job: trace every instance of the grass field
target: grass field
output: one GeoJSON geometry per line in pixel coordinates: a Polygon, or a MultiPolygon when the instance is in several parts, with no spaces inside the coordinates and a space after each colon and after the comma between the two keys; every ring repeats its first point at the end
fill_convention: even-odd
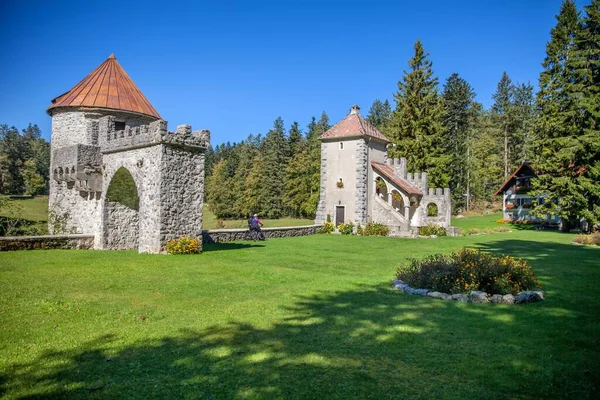
{"type": "Polygon", "coordinates": [[[11,208],[9,213],[7,210],[0,210],[0,216],[16,217],[34,221],[47,222],[48,218],[48,196],[37,196],[30,199],[25,199],[11,200],[11,203],[15,204],[18,208],[11,208]]]}
{"type": "MultiPolygon", "coordinates": [[[[402,239],[332,235],[270,240],[264,243],[242,242],[206,246],[204,254],[193,256],[140,255],[132,251],[36,251],[0,253],[0,397],[9,398],[293,398],[338,399],[359,398],[501,398],[522,399],[555,398],[595,398],[600,389],[600,249],[569,244],[573,236],[555,232],[515,231],[509,233],[433,239],[402,239]],[[410,257],[421,257],[434,252],[446,252],[466,246],[524,257],[532,263],[547,293],[545,302],[523,305],[464,304],[411,296],[390,289],[396,269],[410,257]]],[[[473,216],[472,225],[483,223],[473,216]]]]}

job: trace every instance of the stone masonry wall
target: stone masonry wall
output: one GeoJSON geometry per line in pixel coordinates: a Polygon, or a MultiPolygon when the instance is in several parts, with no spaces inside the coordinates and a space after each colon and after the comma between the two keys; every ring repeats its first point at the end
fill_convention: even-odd
{"type": "Polygon", "coordinates": [[[57,235],[35,236],[7,237],[0,237],[0,251],[28,250],[47,249],[93,249],[94,237],[90,235],[75,235],[57,235]]]}
{"type": "MultiPolygon", "coordinates": [[[[219,230],[203,230],[202,233],[203,243],[220,243],[233,241],[252,240],[249,231],[246,229],[223,229],[219,230]]],[[[261,229],[267,239],[276,238],[302,236],[317,234],[318,229],[323,225],[313,225],[309,226],[291,227],[267,228],[261,229]]]]}
{"type": "Polygon", "coordinates": [[[138,211],[116,202],[106,202],[104,209],[104,218],[105,222],[104,227],[105,247],[112,249],[133,249],[138,248],[139,228],[139,215],[138,211]]]}
{"type": "Polygon", "coordinates": [[[356,153],[356,188],[355,211],[355,222],[365,225],[367,221],[368,173],[369,166],[367,161],[368,157],[368,147],[365,139],[357,140],[356,153]]]}
{"type": "Polygon", "coordinates": [[[321,152],[320,187],[320,196],[315,219],[315,224],[323,224],[326,220],[326,194],[327,172],[327,160],[326,143],[321,142],[321,152]]]}
{"type": "Polygon", "coordinates": [[[204,187],[204,153],[199,151],[187,151],[176,147],[164,146],[161,165],[160,194],[161,202],[160,207],[161,223],[160,240],[163,247],[168,241],[184,235],[200,238],[202,230],[202,211],[204,187]]]}

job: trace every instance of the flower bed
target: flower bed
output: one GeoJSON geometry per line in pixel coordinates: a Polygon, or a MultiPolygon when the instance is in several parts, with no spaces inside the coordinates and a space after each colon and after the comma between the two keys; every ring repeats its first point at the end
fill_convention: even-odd
{"type": "Polygon", "coordinates": [[[408,266],[398,269],[397,278],[394,282],[395,287],[409,293],[449,300],[504,303],[538,301],[543,299],[543,292],[539,290],[541,286],[535,275],[531,266],[524,260],[505,255],[498,257],[483,253],[473,249],[465,249],[450,255],[437,254],[428,257],[423,260],[411,260],[408,266]],[[493,294],[490,299],[488,292],[493,294]]]}

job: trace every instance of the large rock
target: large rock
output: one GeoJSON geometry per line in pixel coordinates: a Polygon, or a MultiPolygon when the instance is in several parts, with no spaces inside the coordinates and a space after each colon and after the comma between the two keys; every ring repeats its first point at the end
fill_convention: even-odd
{"type": "Polygon", "coordinates": [[[451,295],[435,291],[433,292],[429,292],[427,293],[427,297],[444,300],[451,300],[452,298],[452,296],[451,295]]]}
{"type": "Polygon", "coordinates": [[[414,289],[409,286],[405,286],[407,287],[404,287],[403,291],[408,294],[416,294],[414,289]]]}
{"type": "Polygon", "coordinates": [[[414,292],[414,294],[422,296],[427,296],[427,295],[430,291],[427,289],[415,289],[414,292]]]}
{"type": "Polygon", "coordinates": [[[469,296],[470,301],[473,303],[486,303],[489,301],[486,292],[478,291],[472,291],[469,296]]]}
{"type": "Polygon", "coordinates": [[[502,303],[503,295],[497,294],[495,294],[491,296],[489,300],[492,303],[498,304],[502,303]]]}
{"type": "Polygon", "coordinates": [[[451,297],[451,299],[456,301],[463,302],[468,302],[469,298],[465,295],[461,294],[453,294],[451,297]]]}
{"type": "Polygon", "coordinates": [[[514,296],[511,294],[507,294],[502,296],[502,303],[505,304],[514,304],[515,300],[514,296]]]}
{"type": "Polygon", "coordinates": [[[515,303],[518,304],[542,301],[544,297],[544,292],[542,291],[526,291],[518,293],[515,297],[515,303]]]}
{"type": "Polygon", "coordinates": [[[400,280],[394,280],[393,282],[393,286],[395,289],[402,290],[406,287],[410,286],[409,285],[400,280]]]}

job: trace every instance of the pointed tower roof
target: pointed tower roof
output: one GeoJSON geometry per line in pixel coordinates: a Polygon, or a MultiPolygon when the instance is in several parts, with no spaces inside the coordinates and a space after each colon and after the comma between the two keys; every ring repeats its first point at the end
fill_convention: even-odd
{"type": "Polygon", "coordinates": [[[320,140],[334,139],[339,138],[368,136],[387,143],[391,141],[386,137],[373,125],[361,116],[360,111],[360,107],[357,105],[353,105],[349,114],[348,115],[319,137],[320,140]]]}
{"type": "Polygon", "coordinates": [[[138,88],[117,61],[113,53],[107,59],[69,91],[53,99],[47,111],[50,115],[52,109],[62,107],[85,107],[110,109],[138,113],[160,119],[160,115],[138,88]]]}

